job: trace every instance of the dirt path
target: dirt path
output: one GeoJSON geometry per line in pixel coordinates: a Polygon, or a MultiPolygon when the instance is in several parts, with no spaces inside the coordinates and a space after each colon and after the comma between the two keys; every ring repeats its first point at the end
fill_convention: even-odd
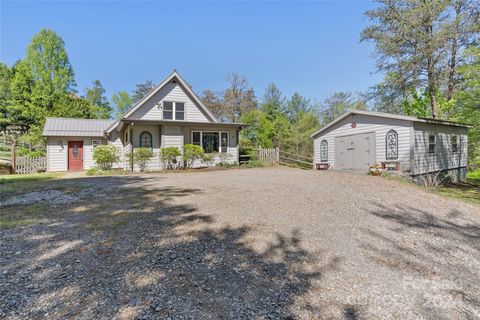
{"type": "Polygon", "coordinates": [[[205,172],[86,178],[68,178],[47,182],[34,189],[17,190],[0,198],[0,205],[9,199],[12,205],[0,207],[0,218],[17,218],[9,229],[0,229],[0,318],[46,318],[50,319],[135,318],[209,319],[242,318],[276,319],[281,318],[379,318],[480,318],[480,207],[444,198],[377,177],[278,168],[205,172]],[[27,196],[35,191],[38,201],[16,202],[11,198],[27,196]],[[50,201],[37,195],[44,192],[66,201],[50,201]]]}

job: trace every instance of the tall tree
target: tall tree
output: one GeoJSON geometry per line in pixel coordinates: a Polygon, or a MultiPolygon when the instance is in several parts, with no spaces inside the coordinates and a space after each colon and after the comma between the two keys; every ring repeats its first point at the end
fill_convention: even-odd
{"type": "Polygon", "coordinates": [[[9,104],[10,96],[10,84],[13,77],[13,73],[11,69],[5,63],[0,63],[0,131],[4,131],[10,123],[8,108],[9,104]]]}
{"type": "Polygon", "coordinates": [[[373,24],[362,31],[361,40],[371,40],[375,42],[376,50],[378,54],[377,69],[382,72],[395,74],[396,84],[404,99],[408,99],[416,90],[425,91],[430,107],[432,117],[438,117],[438,95],[445,95],[449,99],[455,87],[457,75],[456,67],[458,55],[462,52],[463,48],[477,36],[473,30],[475,23],[473,8],[478,7],[479,0],[378,0],[379,6],[372,10],[367,11],[366,15],[372,20],[373,24]],[[448,88],[446,95],[443,88],[448,88]]]}
{"type": "Polygon", "coordinates": [[[137,84],[135,90],[134,89],[131,99],[132,97],[133,102],[137,102],[139,101],[155,88],[155,84],[150,80],[146,80],[145,82],[137,84]]]}
{"type": "Polygon", "coordinates": [[[262,100],[262,104],[261,108],[266,113],[268,117],[273,118],[275,114],[284,110],[285,106],[285,99],[282,94],[279,88],[273,83],[270,83],[267,87],[263,96],[262,100]]]}
{"type": "Polygon", "coordinates": [[[101,84],[100,80],[94,80],[92,88],[86,88],[84,97],[87,102],[92,106],[96,106],[99,112],[95,116],[95,118],[102,118],[106,119],[110,118],[111,114],[111,107],[109,102],[105,95],[105,90],[101,84]]]}
{"type": "Polygon", "coordinates": [[[34,125],[43,126],[43,121],[46,115],[45,109],[41,106],[34,103],[33,93],[35,84],[34,76],[32,70],[26,61],[20,60],[12,67],[13,75],[10,84],[10,100],[9,98],[7,109],[9,124],[19,128],[23,134],[26,132],[34,125]]]}
{"type": "Polygon", "coordinates": [[[292,150],[295,154],[304,156],[309,157],[313,155],[313,145],[310,136],[320,125],[318,115],[312,110],[310,111],[301,111],[297,114],[295,122],[291,124],[291,131],[292,129],[291,140],[292,150]]]}
{"type": "Polygon", "coordinates": [[[237,122],[243,113],[247,112],[256,108],[257,104],[256,98],[253,89],[249,85],[248,80],[243,76],[236,73],[231,73],[227,75],[226,80],[228,84],[228,87],[225,91],[223,97],[223,103],[225,110],[225,114],[227,119],[232,122],[237,122]]]}
{"type": "Polygon", "coordinates": [[[459,69],[459,73],[464,80],[462,90],[457,91],[454,97],[456,101],[454,105],[454,111],[452,117],[455,120],[472,124],[474,126],[468,130],[468,141],[469,163],[480,165],[480,46],[472,46],[465,51],[464,55],[466,62],[459,69]]]}
{"type": "Polygon", "coordinates": [[[287,100],[286,104],[286,108],[285,112],[286,112],[291,122],[292,121],[296,121],[302,113],[306,113],[306,112],[310,111],[311,107],[310,105],[310,101],[296,92],[295,92],[289,100],[287,100]]]}
{"type": "Polygon", "coordinates": [[[128,93],[128,92],[124,91],[120,91],[112,96],[112,101],[114,105],[115,109],[115,117],[117,118],[121,116],[128,111],[131,107],[133,103],[133,100],[128,93]]]}
{"type": "Polygon", "coordinates": [[[205,90],[204,90],[200,96],[200,98],[202,102],[213,114],[217,119],[221,121],[224,121],[229,120],[225,118],[226,114],[225,113],[225,107],[221,98],[216,94],[212,91],[207,89],[205,90]]]}
{"type": "Polygon", "coordinates": [[[323,101],[321,115],[321,121],[324,126],[349,110],[354,109],[362,110],[366,110],[366,105],[365,100],[361,97],[355,97],[352,93],[346,92],[335,92],[323,101]]]}
{"type": "Polygon", "coordinates": [[[27,51],[25,62],[31,69],[35,83],[33,88],[32,97],[34,103],[48,112],[52,110],[56,99],[65,94],[71,93],[75,91],[75,86],[74,73],[68,57],[63,39],[51,30],[43,29],[33,37],[27,51]]]}

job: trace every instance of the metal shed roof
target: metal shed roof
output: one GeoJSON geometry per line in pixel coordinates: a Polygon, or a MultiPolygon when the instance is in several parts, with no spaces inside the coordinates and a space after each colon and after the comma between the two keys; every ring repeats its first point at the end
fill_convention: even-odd
{"type": "Polygon", "coordinates": [[[469,124],[455,122],[436,119],[424,118],[420,118],[409,116],[378,112],[358,110],[350,110],[318,130],[309,136],[313,138],[322,132],[326,130],[350,115],[355,114],[377,117],[386,118],[416,122],[429,123],[434,124],[451,126],[464,127],[468,128],[472,126],[469,124]]]}
{"type": "Polygon", "coordinates": [[[43,132],[43,136],[81,136],[100,137],[104,136],[104,132],[113,122],[113,120],[97,119],[86,119],[64,118],[47,118],[46,121],[43,132]]]}

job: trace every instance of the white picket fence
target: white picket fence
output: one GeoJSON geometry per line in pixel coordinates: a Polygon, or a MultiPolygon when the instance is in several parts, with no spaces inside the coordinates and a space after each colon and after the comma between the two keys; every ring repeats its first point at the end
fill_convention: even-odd
{"type": "Polygon", "coordinates": [[[45,157],[37,157],[33,158],[29,157],[16,157],[15,160],[15,173],[20,174],[24,174],[40,172],[46,171],[47,167],[47,158],[45,157]]]}
{"type": "Polygon", "coordinates": [[[279,164],[279,149],[277,148],[261,148],[257,149],[254,149],[257,159],[267,166],[275,166],[279,164]]]}

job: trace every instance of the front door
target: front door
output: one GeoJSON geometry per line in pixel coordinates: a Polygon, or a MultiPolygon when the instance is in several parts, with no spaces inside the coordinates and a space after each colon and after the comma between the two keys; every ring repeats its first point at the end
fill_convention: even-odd
{"type": "Polygon", "coordinates": [[[83,141],[69,141],[68,144],[68,170],[72,171],[77,170],[83,170],[83,141]]]}

